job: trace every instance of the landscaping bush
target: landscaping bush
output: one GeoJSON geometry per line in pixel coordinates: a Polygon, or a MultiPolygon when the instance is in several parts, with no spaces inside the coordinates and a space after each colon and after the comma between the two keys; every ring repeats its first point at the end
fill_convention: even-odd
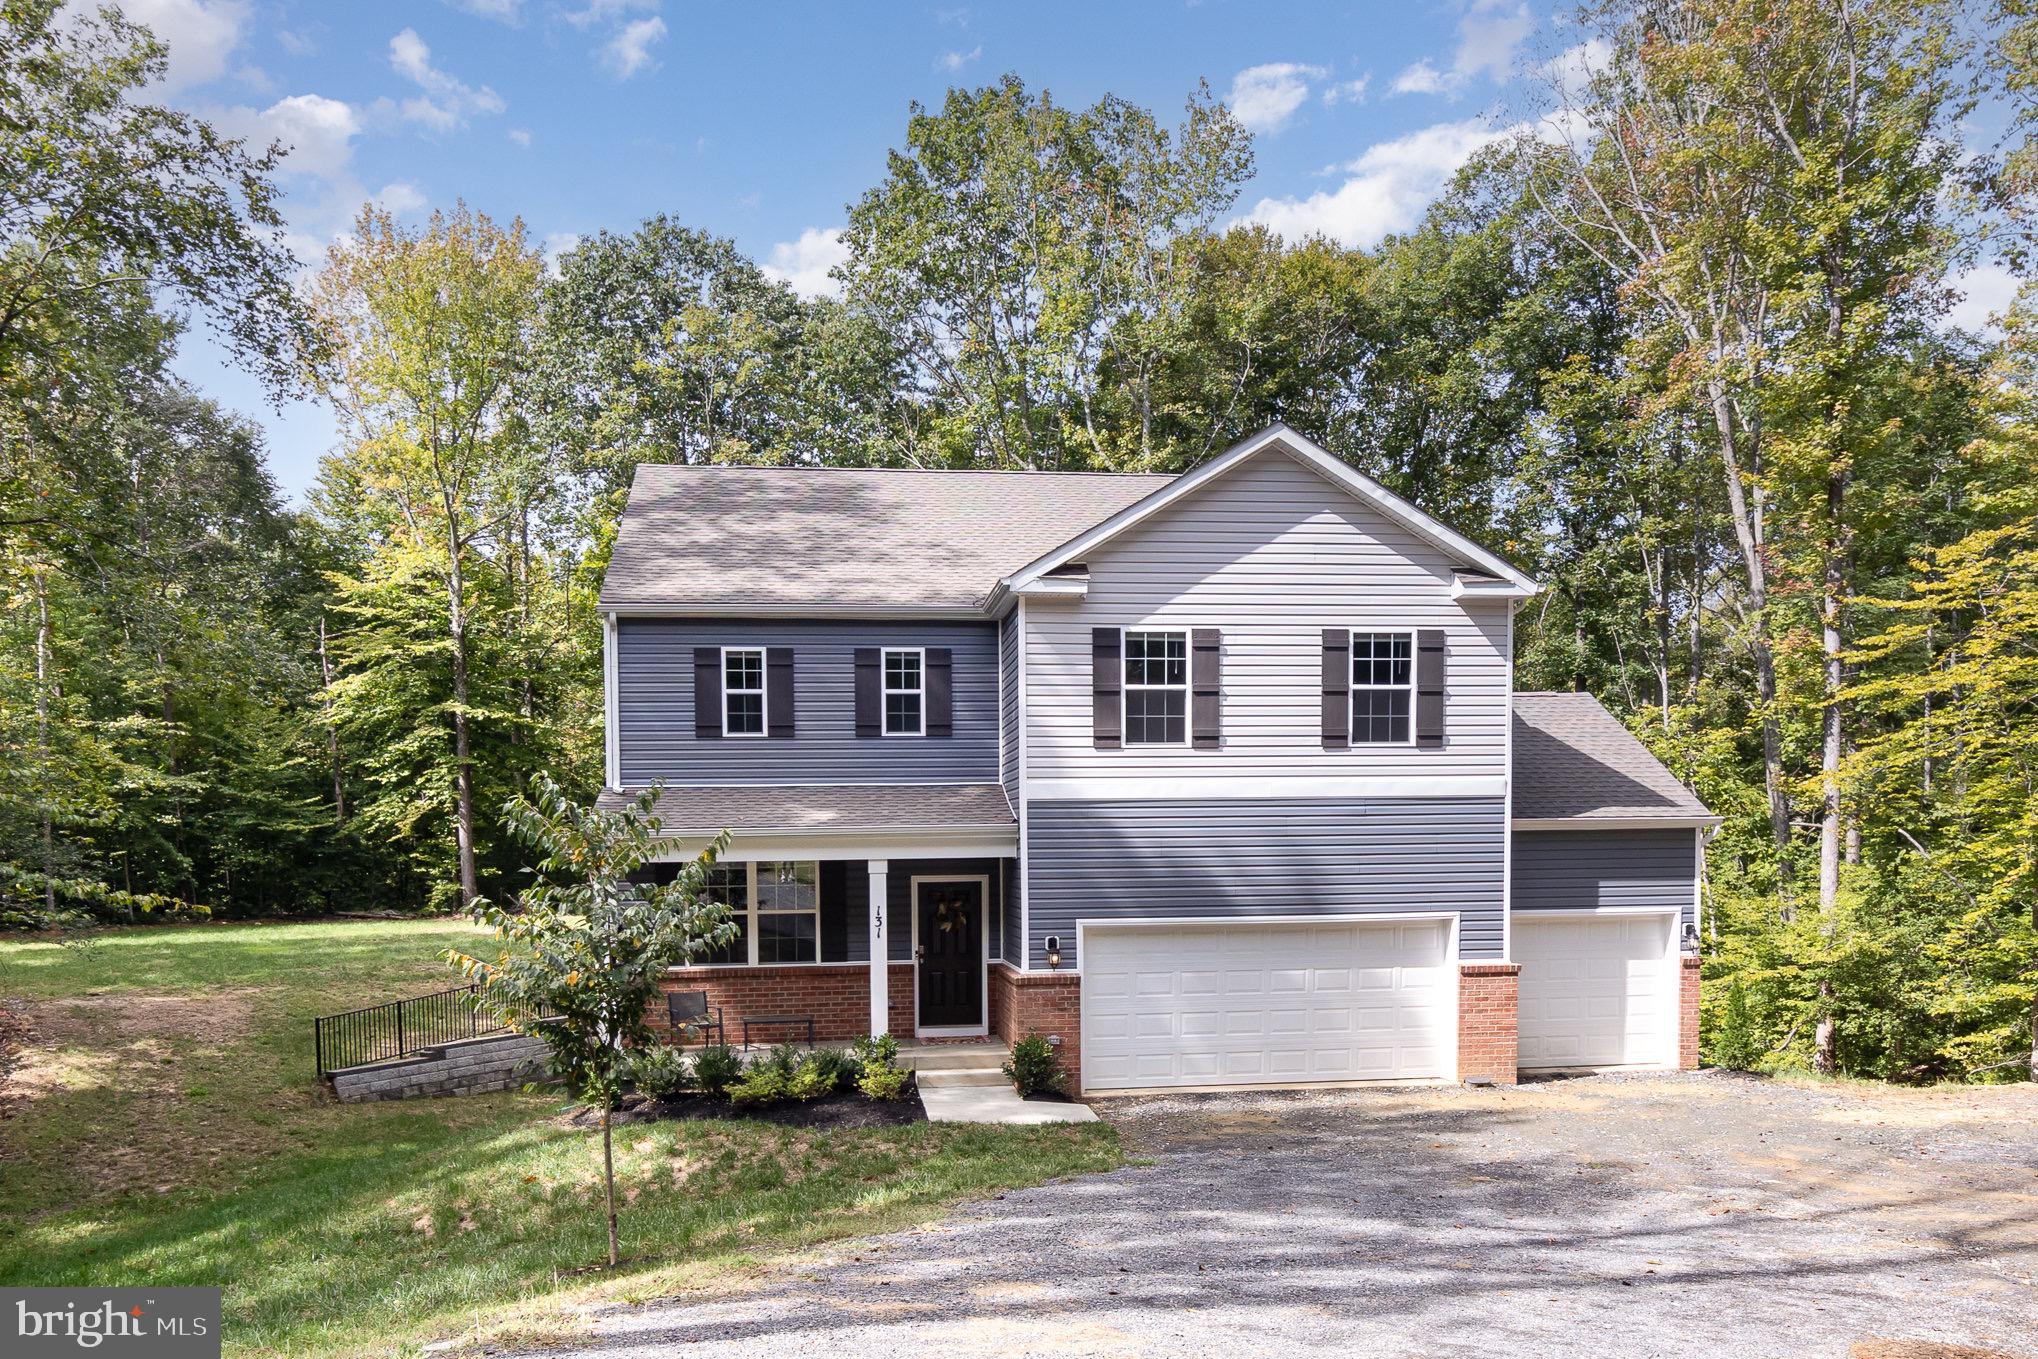
{"type": "Polygon", "coordinates": [[[654,1044],[636,1050],[631,1056],[625,1075],[638,1092],[659,1099],[671,1098],[686,1091],[693,1081],[684,1053],[678,1049],[664,1044],[654,1044]]]}
{"type": "Polygon", "coordinates": [[[1762,1046],[1746,992],[1740,979],[1735,977],[1728,990],[1720,1021],[1708,1054],[1713,1064],[1730,1070],[1743,1071],[1753,1070],[1762,1057],[1762,1046]]]}
{"type": "Polygon", "coordinates": [[[1054,1048],[1043,1035],[1030,1034],[1013,1045],[1010,1058],[1002,1067],[1003,1073],[1011,1080],[1022,1097],[1044,1092],[1061,1093],[1065,1091],[1066,1078],[1054,1048]]]}
{"type": "Polygon", "coordinates": [[[775,1103],[788,1097],[790,1081],[788,1074],[767,1060],[759,1060],[743,1076],[728,1087],[728,1096],[733,1104],[743,1106],[775,1103]]]}
{"type": "Polygon", "coordinates": [[[806,1101],[815,1100],[835,1092],[835,1073],[832,1067],[824,1064],[816,1054],[803,1059],[794,1070],[787,1083],[787,1093],[793,1100],[806,1101]]]}
{"type": "Polygon", "coordinates": [[[722,1097],[742,1074],[742,1060],[727,1044],[701,1047],[695,1052],[692,1063],[692,1073],[695,1082],[704,1093],[717,1098],[722,1097]]]}
{"type": "Polygon", "coordinates": [[[858,1068],[857,1089],[871,1100],[889,1101],[901,1098],[912,1073],[897,1068],[898,1041],[891,1034],[860,1037],[852,1046],[851,1055],[858,1068]]]}
{"type": "Polygon", "coordinates": [[[843,1049],[823,1048],[812,1053],[809,1058],[818,1068],[827,1081],[830,1090],[844,1092],[854,1090],[860,1074],[859,1064],[843,1049]]]}

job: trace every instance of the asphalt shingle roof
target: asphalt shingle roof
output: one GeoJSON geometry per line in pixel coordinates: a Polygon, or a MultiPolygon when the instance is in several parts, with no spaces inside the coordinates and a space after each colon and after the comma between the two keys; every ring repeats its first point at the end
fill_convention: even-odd
{"type": "Polygon", "coordinates": [[[1694,795],[1590,694],[1527,692],[1514,695],[1513,770],[1513,816],[1518,819],[1645,820],[1654,817],[1686,819],[1710,814],[1694,795]]]}
{"type": "MultiPolygon", "coordinates": [[[[1002,787],[996,784],[907,784],[899,785],[741,785],[666,787],[655,808],[667,834],[716,833],[724,829],[747,831],[847,831],[1012,826],[1017,822],[1002,787]]],[[[603,809],[616,809],[642,792],[641,788],[601,792],[598,803],[603,809]]]]}
{"type": "Polygon", "coordinates": [[[1172,481],[1171,476],[1088,473],[1011,473],[882,469],[646,465],[638,468],[602,590],[601,607],[702,606],[857,609],[978,608],[999,580],[1172,481]]]}

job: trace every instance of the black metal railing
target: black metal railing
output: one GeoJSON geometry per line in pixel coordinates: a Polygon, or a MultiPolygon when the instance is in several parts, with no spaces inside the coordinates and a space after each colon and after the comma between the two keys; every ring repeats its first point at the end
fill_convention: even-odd
{"type": "Polygon", "coordinates": [[[469,985],[314,1019],[315,1055],[320,1078],[346,1068],[390,1060],[421,1050],[506,1030],[508,1025],[474,1003],[480,987],[469,985]]]}

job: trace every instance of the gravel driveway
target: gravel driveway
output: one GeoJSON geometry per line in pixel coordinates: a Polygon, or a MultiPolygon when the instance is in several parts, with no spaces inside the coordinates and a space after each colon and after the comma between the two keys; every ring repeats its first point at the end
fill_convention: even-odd
{"type": "Polygon", "coordinates": [[[1709,1074],[1578,1078],[1505,1090],[1399,1089],[1117,1100],[1098,1104],[1147,1164],[966,1207],[937,1227],[848,1245],[795,1263],[734,1298],[666,1301],[603,1313],[581,1354],[619,1356],[884,1356],[1458,1355],[1761,1356],[1932,1359],[2038,1356],[2038,1090],[2030,1086],[1931,1092],[1792,1085],[1709,1074]]]}

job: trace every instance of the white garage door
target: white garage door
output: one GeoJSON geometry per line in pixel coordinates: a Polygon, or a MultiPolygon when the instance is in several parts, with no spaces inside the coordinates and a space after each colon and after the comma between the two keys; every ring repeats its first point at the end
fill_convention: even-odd
{"type": "Polygon", "coordinates": [[[1219,924],[1085,931],[1082,955],[1083,1084],[1090,1089],[1277,1084],[1401,1078],[1441,1078],[1448,1075],[1455,1047],[1456,993],[1448,921],[1385,923],[1219,924]]]}
{"type": "Polygon", "coordinates": [[[1525,1070],[1624,1066],[1675,1067],[1677,1054],[1678,969],[1673,915],[1535,917],[1531,912],[1514,916],[1512,950],[1519,965],[1519,1066],[1525,1070]]]}

